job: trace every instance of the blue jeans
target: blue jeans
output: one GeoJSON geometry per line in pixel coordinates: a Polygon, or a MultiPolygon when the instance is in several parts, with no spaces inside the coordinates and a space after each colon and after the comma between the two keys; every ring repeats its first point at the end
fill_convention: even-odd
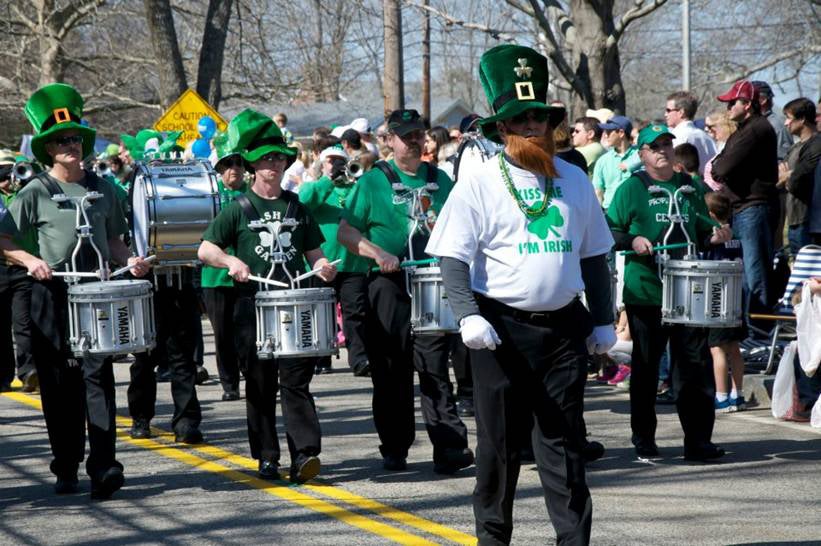
{"type": "Polygon", "coordinates": [[[772,266],[773,254],[772,229],[770,221],[771,207],[766,204],[751,206],[735,214],[733,218],[733,229],[735,237],[741,241],[744,267],[744,299],[748,313],[765,313],[770,311],[768,288],[768,276],[772,266]]]}
{"type": "Polygon", "coordinates": [[[811,244],[811,238],[809,230],[809,222],[804,222],[804,223],[788,227],[788,239],[790,252],[792,256],[796,256],[799,250],[805,246],[811,244]]]}

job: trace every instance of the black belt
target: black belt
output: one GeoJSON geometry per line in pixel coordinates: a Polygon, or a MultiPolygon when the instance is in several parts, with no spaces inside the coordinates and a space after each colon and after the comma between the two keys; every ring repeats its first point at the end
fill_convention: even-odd
{"type": "Polygon", "coordinates": [[[570,303],[563,307],[555,310],[535,312],[520,310],[478,293],[474,293],[480,307],[485,307],[499,315],[508,316],[519,322],[536,325],[554,325],[564,319],[566,320],[576,305],[581,304],[578,297],[574,298],[570,303]]]}

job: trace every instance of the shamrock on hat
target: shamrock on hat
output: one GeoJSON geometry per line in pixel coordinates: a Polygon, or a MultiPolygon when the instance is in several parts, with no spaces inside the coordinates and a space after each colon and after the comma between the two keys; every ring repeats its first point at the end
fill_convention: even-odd
{"type": "Polygon", "coordinates": [[[485,52],[480,59],[480,79],[491,110],[495,114],[478,122],[485,137],[497,143],[502,143],[496,127],[496,122],[506,120],[530,109],[549,110],[553,108],[546,104],[548,81],[547,59],[533,49],[519,45],[506,44],[495,47],[485,52]]]}
{"type": "Polygon", "coordinates": [[[69,85],[61,83],[53,83],[40,88],[30,97],[25,106],[24,112],[35,133],[31,142],[32,152],[36,159],[47,166],[51,166],[53,162],[51,156],[45,151],[45,145],[52,140],[61,132],[68,130],[74,130],[83,137],[82,150],[83,158],[90,156],[93,152],[96,136],[95,130],[81,124],[84,102],[78,91],[69,85]]]}

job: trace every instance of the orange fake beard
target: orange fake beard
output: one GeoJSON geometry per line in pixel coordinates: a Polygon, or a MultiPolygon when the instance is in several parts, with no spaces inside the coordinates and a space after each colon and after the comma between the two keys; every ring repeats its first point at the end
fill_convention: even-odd
{"type": "Polygon", "coordinates": [[[524,137],[508,133],[505,137],[505,151],[512,160],[519,166],[527,170],[546,177],[557,178],[557,173],[554,163],[555,147],[552,134],[541,137],[524,137]]]}

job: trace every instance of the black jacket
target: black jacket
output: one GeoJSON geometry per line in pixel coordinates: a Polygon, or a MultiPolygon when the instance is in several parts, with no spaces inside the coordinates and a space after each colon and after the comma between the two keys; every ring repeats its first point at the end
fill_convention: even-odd
{"type": "Polygon", "coordinates": [[[723,149],[712,162],[712,175],[714,179],[725,184],[739,198],[732,204],[735,212],[752,205],[773,202],[777,197],[776,185],[778,178],[777,149],[777,136],[770,123],[762,116],[755,114],[739,123],[738,130],[730,136],[723,149]]]}
{"type": "Polygon", "coordinates": [[[799,200],[808,205],[811,203],[813,194],[814,176],[816,166],[821,158],[821,133],[817,133],[801,145],[797,160],[791,175],[786,184],[787,190],[799,200]]]}

